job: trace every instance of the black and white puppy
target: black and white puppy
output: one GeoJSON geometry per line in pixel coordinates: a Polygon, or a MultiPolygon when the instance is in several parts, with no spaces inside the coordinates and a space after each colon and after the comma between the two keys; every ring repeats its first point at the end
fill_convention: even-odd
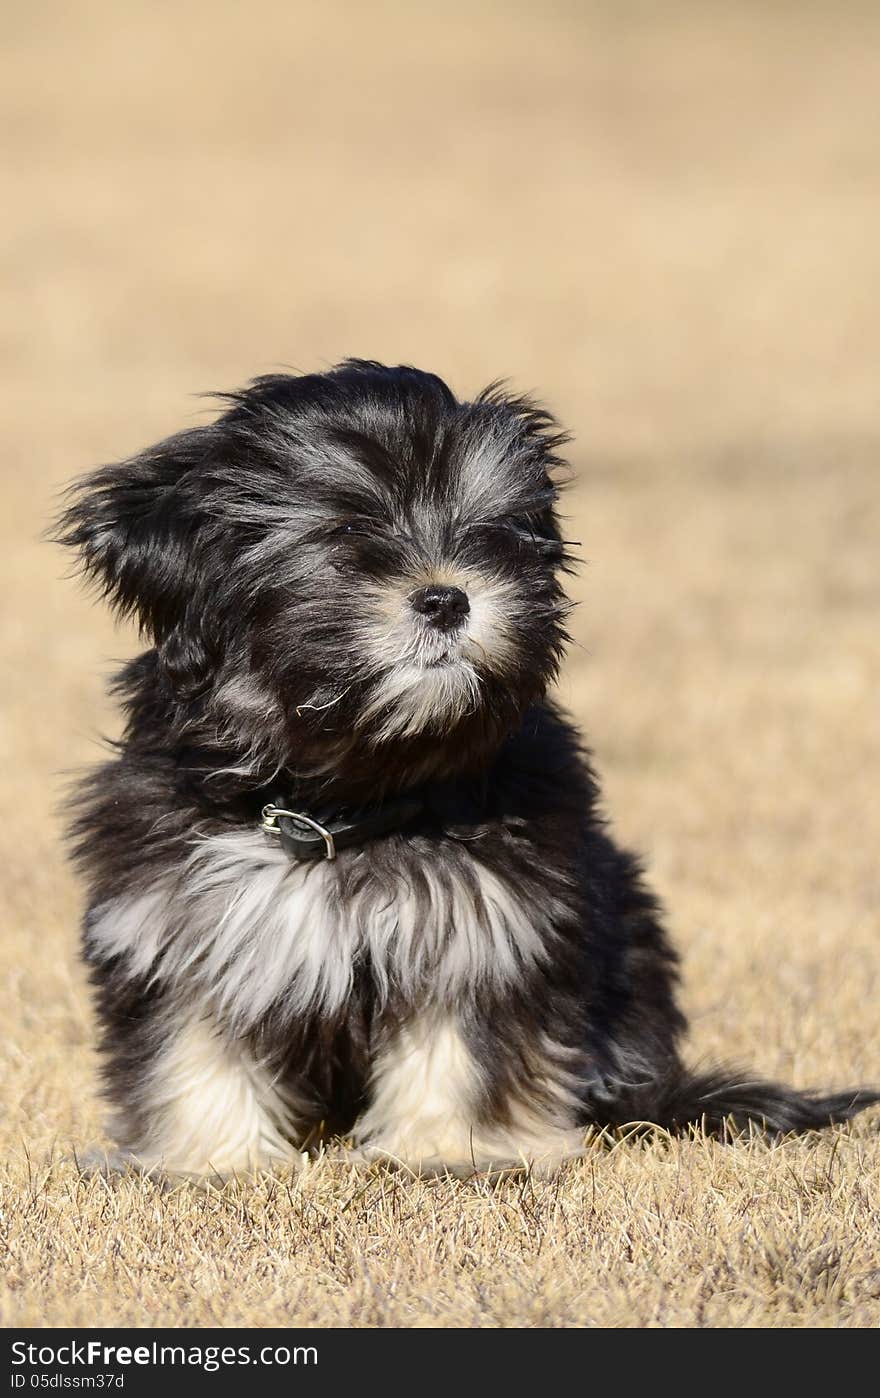
{"type": "Polygon", "coordinates": [[[597,786],[574,728],[545,695],[564,651],[566,603],[559,577],[569,564],[555,514],[562,434],[544,409],[494,388],[461,403],[435,375],[351,360],[323,375],[263,377],[229,399],[223,416],[87,477],[74,487],[57,530],[120,613],[135,615],[152,643],[115,681],[128,719],[117,755],[82,784],[73,839],[90,894],[83,941],[97,994],[113,1133],[124,1155],[146,1167],[198,1174],[272,1167],[336,1134],[351,1136],[364,1154],[424,1169],[472,1170],[528,1162],[545,1168],[579,1152],[585,1125],[645,1121],[723,1131],[727,1117],[785,1132],[844,1120],[879,1096],[864,1090],[817,1096],[721,1073],[689,1074],[677,1055],[684,1022],[675,1000],[676,962],[635,860],[612,841],[597,810],[597,786]]]}

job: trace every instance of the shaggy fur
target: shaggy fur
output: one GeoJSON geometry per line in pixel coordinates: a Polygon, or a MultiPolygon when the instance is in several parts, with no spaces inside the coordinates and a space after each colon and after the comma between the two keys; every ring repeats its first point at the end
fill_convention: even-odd
{"type": "Polygon", "coordinates": [[[90,890],[83,945],[97,991],[112,1129],[123,1153],[145,1166],[192,1173],[251,1169],[293,1159],[334,1132],[352,1136],[365,1155],[454,1172],[529,1162],[546,1168],[579,1151],[584,1126],[638,1121],[723,1132],[729,1118],[783,1132],[844,1120],[879,1096],[865,1089],[820,1096],[720,1072],[689,1074],[677,1054],[684,1023],[675,1001],[676,961],[636,861],[612,841],[598,812],[596,782],[575,731],[546,695],[566,643],[561,575],[570,564],[555,513],[563,437],[545,410],[496,388],[461,403],[436,376],[352,360],[324,375],[264,377],[229,399],[225,414],[76,484],[57,531],[119,612],[136,615],[153,646],[125,667],[115,684],[128,720],[117,756],[83,782],[73,834],[76,857],[90,890]],[[293,810],[345,812],[416,794],[420,812],[407,825],[325,860],[295,859],[261,825],[261,809],[280,792],[293,810]]]}

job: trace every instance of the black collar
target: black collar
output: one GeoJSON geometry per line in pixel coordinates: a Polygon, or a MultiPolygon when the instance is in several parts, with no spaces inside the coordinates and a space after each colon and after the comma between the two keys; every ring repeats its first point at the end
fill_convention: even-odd
{"type": "Polygon", "coordinates": [[[281,795],[263,807],[261,827],[264,832],[280,839],[281,846],[292,856],[298,859],[335,858],[339,850],[364,843],[407,826],[424,810],[424,801],[420,795],[401,796],[378,805],[342,809],[322,808],[313,811],[293,810],[281,795]]]}
{"type": "Polygon", "coordinates": [[[431,817],[445,827],[471,827],[484,817],[484,801],[478,792],[451,783],[425,785],[381,802],[357,807],[326,804],[308,807],[278,791],[262,809],[261,829],[280,844],[289,855],[298,860],[335,859],[338,851],[357,846],[414,825],[420,818],[431,817]]]}

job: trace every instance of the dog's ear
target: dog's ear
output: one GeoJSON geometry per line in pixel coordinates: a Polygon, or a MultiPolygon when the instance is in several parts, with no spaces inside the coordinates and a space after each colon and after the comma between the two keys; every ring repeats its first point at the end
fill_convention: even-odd
{"type": "Polygon", "coordinates": [[[196,607],[186,606],[182,618],[157,640],[157,649],[162,666],[171,686],[178,698],[185,700],[195,697],[206,689],[215,671],[222,648],[219,625],[211,612],[199,603],[196,607]]]}
{"type": "Polygon", "coordinates": [[[83,572],[94,581],[119,615],[136,617],[142,629],[153,638],[170,679],[181,696],[201,689],[212,667],[215,642],[205,534],[206,492],[203,471],[216,451],[215,433],[210,427],[181,432],[131,459],[98,469],[78,480],[69,490],[52,536],[57,541],[78,551],[83,572]]]}

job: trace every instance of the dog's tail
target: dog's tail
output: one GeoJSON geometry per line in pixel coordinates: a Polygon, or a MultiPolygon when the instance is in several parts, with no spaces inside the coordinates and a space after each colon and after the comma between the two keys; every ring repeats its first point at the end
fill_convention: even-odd
{"type": "Polygon", "coordinates": [[[642,1084],[614,1084],[611,1102],[603,1102],[601,1116],[612,1124],[621,1126],[633,1123],[657,1125],[675,1132],[694,1126],[711,1135],[725,1137],[732,1122],[734,1130],[745,1130],[752,1124],[771,1134],[802,1132],[849,1120],[863,1109],[880,1102],[880,1089],[854,1088],[827,1094],[805,1091],[720,1068],[695,1073],[680,1066],[663,1078],[642,1084]]]}

